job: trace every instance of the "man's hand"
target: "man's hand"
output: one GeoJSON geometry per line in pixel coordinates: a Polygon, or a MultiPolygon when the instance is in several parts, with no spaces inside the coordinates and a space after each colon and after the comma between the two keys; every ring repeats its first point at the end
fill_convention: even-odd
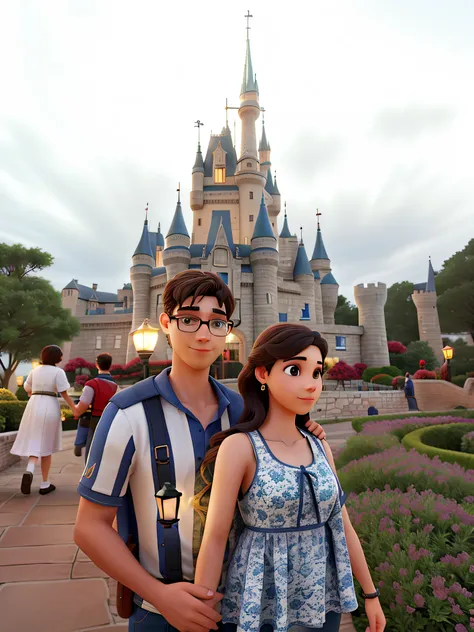
{"type": "Polygon", "coordinates": [[[309,420],[305,425],[309,432],[314,435],[319,439],[322,441],[326,438],[326,434],[324,430],[321,425],[314,421],[309,420]]]}
{"type": "Polygon", "coordinates": [[[181,582],[167,585],[162,597],[153,604],[163,616],[170,625],[176,628],[181,632],[205,632],[218,629],[217,622],[221,621],[221,616],[214,608],[222,596],[203,587],[191,583],[181,582]]]}

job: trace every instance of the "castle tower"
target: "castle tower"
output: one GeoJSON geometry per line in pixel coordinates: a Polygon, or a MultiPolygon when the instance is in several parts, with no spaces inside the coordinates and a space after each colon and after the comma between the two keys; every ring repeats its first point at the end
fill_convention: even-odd
{"type": "Polygon", "coordinates": [[[271,148],[266,136],[264,120],[262,120],[262,134],[258,149],[259,151],[259,156],[260,166],[263,173],[266,173],[271,167],[271,148]]]}
{"type": "Polygon", "coordinates": [[[265,186],[265,190],[271,197],[271,202],[267,205],[267,209],[272,227],[276,238],[278,236],[278,231],[277,218],[280,211],[281,205],[281,197],[278,188],[276,184],[273,180],[272,174],[270,169],[268,169],[266,179],[265,186]]]}
{"type": "MultiPolygon", "coordinates": [[[[318,322],[326,324],[334,324],[335,320],[334,316],[337,305],[339,285],[331,272],[330,260],[325,249],[320,226],[319,217],[321,215],[318,210],[317,216],[318,220],[316,241],[312,257],[310,264],[313,271],[315,283],[315,299],[318,304],[320,293],[321,299],[322,320],[318,322]],[[317,286],[319,282],[319,292],[317,286]]],[[[317,307],[318,317],[318,321],[321,315],[317,307]]]]}
{"type": "Polygon", "coordinates": [[[240,211],[239,215],[240,243],[246,244],[251,240],[254,227],[253,219],[259,212],[259,201],[266,181],[265,174],[261,173],[257,150],[256,132],[255,124],[260,114],[259,95],[258,84],[253,71],[249,39],[247,29],[246,54],[238,114],[241,120],[241,154],[236,166],[235,182],[239,188],[240,211]]]}
{"type": "Polygon", "coordinates": [[[204,163],[202,155],[200,142],[198,142],[198,146],[196,154],[196,157],[192,172],[192,189],[190,195],[190,206],[193,211],[198,210],[203,208],[203,203],[204,171],[204,163]]]}
{"type": "Polygon", "coordinates": [[[278,322],[278,305],[277,276],[279,256],[276,247],[277,243],[270,223],[262,192],[260,208],[251,243],[250,263],[253,271],[253,301],[254,323],[254,334],[255,338],[267,327],[278,322]]]}
{"type": "Polygon", "coordinates": [[[156,239],[156,248],[155,263],[156,267],[163,267],[163,254],[165,243],[163,234],[161,232],[161,223],[158,223],[158,227],[157,232],[155,237],[156,239]]]}
{"type": "Polygon", "coordinates": [[[390,363],[388,349],[386,330],[384,308],[387,297],[387,287],[385,283],[378,283],[360,284],[354,287],[354,293],[355,299],[359,312],[359,325],[365,329],[361,339],[361,361],[371,367],[377,367],[388,366],[390,363]]]}
{"type": "MultiPolygon", "coordinates": [[[[132,286],[133,298],[132,331],[138,328],[146,318],[150,318],[150,284],[152,272],[155,262],[155,256],[150,241],[150,237],[148,229],[148,219],[145,219],[142,234],[139,242],[132,257],[132,265],[130,269],[130,278],[132,286]]],[[[137,356],[131,336],[129,336],[127,347],[127,362],[137,356]]]]}
{"type": "Polygon", "coordinates": [[[294,270],[294,279],[301,289],[302,305],[301,304],[302,314],[301,320],[307,320],[306,324],[312,329],[316,324],[315,304],[314,285],[314,279],[302,238],[301,239],[297,254],[294,270]]]}
{"type": "Polygon", "coordinates": [[[279,271],[285,280],[291,280],[293,277],[293,271],[295,267],[295,263],[298,250],[298,241],[296,235],[292,235],[289,229],[285,202],[285,210],[283,227],[279,237],[279,271]]]}
{"type": "Polygon", "coordinates": [[[417,310],[419,333],[419,339],[428,342],[433,351],[440,366],[443,364],[444,360],[442,350],[443,346],[437,306],[437,299],[434,270],[429,259],[428,278],[425,289],[413,291],[412,298],[417,310]]]}
{"type": "Polygon", "coordinates": [[[178,201],[170,228],[166,237],[165,248],[163,252],[163,264],[166,268],[167,280],[171,280],[174,276],[180,272],[188,269],[191,258],[189,247],[190,245],[190,239],[183,216],[180,199],[180,191],[178,188],[178,201]]]}

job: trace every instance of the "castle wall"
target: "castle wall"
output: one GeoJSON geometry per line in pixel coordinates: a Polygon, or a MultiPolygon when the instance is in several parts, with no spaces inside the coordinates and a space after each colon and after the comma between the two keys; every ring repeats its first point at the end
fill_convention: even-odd
{"type": "Polygon", "coordinates": [[[82,357],[88,361],[93,362],[98,354],[102,352],[110,353],[113,357],[113,364],[125,364],[126,360],[128,339],[132,323],[132,314],[119,314],[111,317],[101,316],[85,316],[79,317],[80,327],[80,333],[71,343],[69,358],[82,357]],[[100,349],[97,349],[97,338],[100,337],[100,349]],[[117,349],[116,344],[120,346],[117,349]],[[120,339],[116,338],[120,335],[120,339]]]}

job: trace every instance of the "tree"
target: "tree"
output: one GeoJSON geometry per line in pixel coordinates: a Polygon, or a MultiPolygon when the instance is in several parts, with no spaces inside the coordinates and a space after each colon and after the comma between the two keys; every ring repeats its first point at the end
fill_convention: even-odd
{"type": "Polygon", "coordinates": [[[39,271],[52,264],[53,257],[37,248],[28,249],[18,244],[11,246],[0,243],[0,364],[3,374],[0,378],[3,385],[7,386],[19,363],[37,357],[44,346],[51,344],[61,345],[64,341],[70,340],[79,333],[79,321],[71,315],[70,311],[62,308],[60,295],[47,280],[33,276],[32,272],[39,271]]]}
{"type": "Polygon", "coordinates": [[[391,354],[390,357],[391,364],[403,371],[413,374],[419,369],[419,363],[421,359],[426,360],[426,369],[432,371],[437,367],[438,363],[433,351],[428,343],[425,341],[416,340],[408,344],[406,353],[402,354],[391,354]]]}
{"type": "Polygon", "coordinates": [[[402,282],[393,284],[387,291],[387,300],[385,306],[385,319],[388,339],[398,341],[405,345],[413,341],[417,340],[419,336],[417,314],[416,308],[411,298],[415,286],[407,280],[402,282]]]}
{"type": "Polygon", "coordinates": [[[358,325],[358,308],[350,302],[347,298],[342,295],[339,295],[337,304],[335,312],[335,320],[336,324],[341,325],[358,325]]]}

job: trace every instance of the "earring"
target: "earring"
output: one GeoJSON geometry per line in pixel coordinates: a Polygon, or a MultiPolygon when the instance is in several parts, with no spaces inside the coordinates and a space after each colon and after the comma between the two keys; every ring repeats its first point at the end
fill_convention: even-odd
{"type": "Polygon", "coordinates": [[[263,383],[261,386],[261,391],[265,391],[266,387],[265,383],[264,385],[263,383]]]}

